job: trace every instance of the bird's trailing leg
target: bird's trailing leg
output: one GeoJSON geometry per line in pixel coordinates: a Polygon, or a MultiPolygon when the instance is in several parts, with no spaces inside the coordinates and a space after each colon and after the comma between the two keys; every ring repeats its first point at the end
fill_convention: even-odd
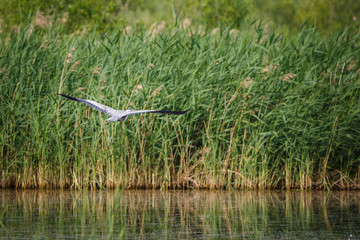
{"type": "Polygon", "coordinates": [[[109,124],[110,122],[111,121],[106,121],[105,125],[109,124]]]}

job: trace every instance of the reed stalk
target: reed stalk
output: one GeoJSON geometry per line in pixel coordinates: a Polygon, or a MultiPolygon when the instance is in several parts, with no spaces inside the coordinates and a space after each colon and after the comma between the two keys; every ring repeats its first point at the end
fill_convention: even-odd
{"type": "Polygon", "coordinates": [[[55,29],[45,32],[34,29],[30,35],[28,27],[0,40],[0,96],[1,100],[0,135],[0,183],[1,187],[90,189],[123,187],[130,188],[196,188],[200,189],[287,188],[309,189],[314,188],[360,188],[360,151],[359,36],[357,32],[343,31],[324,38],[315,28],[305,27],[296,35],[284,35],[251,25],[235,34],[226,30],[215,34],[194,32],[189,29],[168,28],[153,34],[143,31],[126,34],[115,32],[104,37],[95,34],[67,35],[58,36],[55,29]],[[117,109],[191,109],[190,114],[179,116],[145,115],[131,117],[125,122],[104,126],[106,116],[82,104],[68,101],[58,96],[58,92],[81,98],[94,100],[117,109]]]}

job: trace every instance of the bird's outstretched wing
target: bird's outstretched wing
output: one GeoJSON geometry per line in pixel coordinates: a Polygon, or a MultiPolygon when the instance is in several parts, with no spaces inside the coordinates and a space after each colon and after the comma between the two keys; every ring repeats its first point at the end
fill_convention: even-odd
{"type": "Polygon", "coordinates": [[[58,94],[71,100],[80,102],[84,103],[93,108],[97,110],[107,114],[111,116],[116,112],[116,110],[105,105],[103,105],[94,101],[90,100],[86,100],[69,96],[62,94],[58,94]]]}
{"type": "Polygon", "coordinates": [[[132,115],[144,113],[157,113],[173,115],[181,115],[186,113],[191,110],[190,109],[190,108],[184,111],[176,111],[160,110],[132,110],[127,113],[127,115],[132,115]]]}

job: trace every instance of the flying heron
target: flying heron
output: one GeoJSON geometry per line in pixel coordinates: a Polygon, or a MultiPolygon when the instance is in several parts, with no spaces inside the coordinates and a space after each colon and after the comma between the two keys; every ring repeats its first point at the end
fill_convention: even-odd
{"type": "Polygon", "coordinates": [[[178,111],[156,110],[134,110],[130,108],[128,108],[125,110],[116,110],[107,106],[101,104],[91,100],[86,100],[69,96],[62,94],[58,94],[71,100],[80,102],[84,103],[93,108],[97,110],[107,114],[111,116],[111,117],[107,119],[105,125],[110,124],[108,123],[118,121],[122,122],[126,120],[128,116],[137,114],[146,113],[157,113],[166,114],[181,115],[187,113],[190,109],[183,111],[178,111]]]}

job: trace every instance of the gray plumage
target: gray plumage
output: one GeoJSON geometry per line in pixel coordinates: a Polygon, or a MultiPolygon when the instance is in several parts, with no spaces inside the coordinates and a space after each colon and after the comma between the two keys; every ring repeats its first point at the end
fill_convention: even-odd
{"type": "Polygon", "coordinates": [[[122,122],[126,120],[128,116],[137,114],[146,113],[155,113],[168,114],[179,115],[187,113],[190,109],[183,111],[178,111],[156,110],[134,110],[130,108],[126,110],[116,110],[114,109],[91,100],[86,100],[69,96],[62,94],[58,94],[71,100],[81,102],[97,110],[107,114],[111,116],[111,117],[107,119],[106,125],[111,122],[120,121],[122,122]]]}

